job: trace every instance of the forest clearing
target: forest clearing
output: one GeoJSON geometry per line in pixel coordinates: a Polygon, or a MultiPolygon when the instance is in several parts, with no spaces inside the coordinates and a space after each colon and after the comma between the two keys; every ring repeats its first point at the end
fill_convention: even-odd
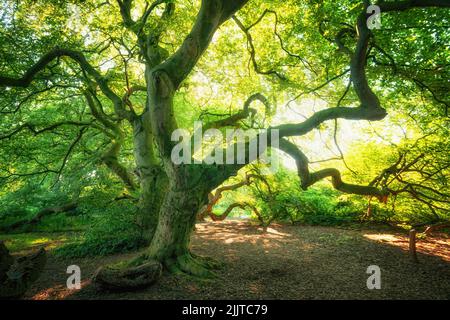
{"type": "MultiPolygon", "coordinates": [[[[408,240],[404,233],[395,232],[390,228],[377,227],[379,230],[361,229],[355,230],[329,227],[277,225],[271,226],[264,234],[263,229],[246,221],[232,220],[223,222],[208,222],[197,225],[192,245],[195,253],[218,258],[225,263],[219,279],[194,281],[183,277],[175,278],[165,275],[155,286],[135,292],[111,293],[101,295],[103,299],[275,299],[450,299],[450,240],[448,235],[439,235],[418,243],[419,263],[412,262],[408,253],[408,240]],[[366,269],[371,264],[381,265],[383,290],[367,290],[366,283],[367,278],[366,269]]],[[[40,278],[27,293],[24,299],[99,299],[98,293],[89,281],[96,269],[102,265],[129,258],[137,253],[80,259],[62,259],[51,256],[40,278]],[[67,277],[66,268],[76,262],[82,270],[82,290],[69,290],[66,286],[67,277]]],[[[50,248],[56,244],[51,240],[45,245],[50,248]]],[[[15,243],[7,240],[7,244],[15,243]]]]}

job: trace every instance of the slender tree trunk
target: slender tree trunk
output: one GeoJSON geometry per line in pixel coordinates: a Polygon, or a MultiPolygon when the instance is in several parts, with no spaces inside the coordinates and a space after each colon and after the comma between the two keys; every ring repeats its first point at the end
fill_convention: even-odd
{"type": "Polygon", "coordinates": [[[411,229],[409,233],[409,251],[412,261],[416,262],[418,261],[416,249],[416,236],[417,232],[415,229],[411,229]]]}

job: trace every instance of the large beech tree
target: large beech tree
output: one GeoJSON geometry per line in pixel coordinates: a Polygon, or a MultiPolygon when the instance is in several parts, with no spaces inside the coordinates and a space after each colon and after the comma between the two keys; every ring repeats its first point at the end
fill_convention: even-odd
{"type": "MultiPolygon", "coordinates": [[[[233,59],[249,60],[249,68],[261,78],[267,78],[266,91],[284,90],[294,92],[309,82],[309,88],[296,96],[317,91],[339,78],[348,77],[349,83],[342,97],[335,100],[336,106],[317,111],[299,123],[266,125],[267,131],[278,130],[280,141],[276,146],[296,160],[302,190],[329,177],[334,187],[342,192],[370,196],[385,200],[390,190],[372,185],[358,185],[344,182],[338,169],[330,168],[310,172],[307,156],[291,138],[303,136],[329,122],[340,119],[377,121],[386,118],[387,111],[376,91],[384,91],[380,75],[366,71],[369,60],[378,71],[391,72],[418,84],[429,91],[427,97],[435,102],[441,115],[446,112],[448,105],[441,94],[446,91],[445,83],[438,85],[441,69],[433,70],[436,80],[431,86],[395,64],[403,49],[392,55],[377,42],[377,29],[369,30],[367,24],[369,2],[342,2],[342,8],[348,8],[348,17],[328,19],[320,9],[321,3],[286,3],[296,8],[287,23],[291,26],[286,36],[277,27],[283,13],[264,1],[234,0],[218,0],[186,1],[158,0],[151,2],[136,0],[119,0],[94,3],[87,1],[74,1],[69,4],[79,6],[78,15],[70,18],[72,23],[87,29],[72,37],[57,30],[68,23],[68,4],[52,4],[38,1],[39,14],[48,15],[43,23],[53,27],[34,32],[33,27],[27,28],[24,13],[31,2],[6,1],[4,5],[2,40],[9,45],[4,47],[0,72],[1,99],[5,102],[2,111],[7,117],[19,113],[26,101],[34,101],[43,92],[51,91],[67,101],[65,108],[71,108],[71,103],[87,105],[88,111],[76,120],[70,116],[54,122],[33,123],[33,119],[24,117],[14,126],[2,128],[1,141],[8,141],[25,132],[38,135],[63,127],[75,129],[75,138],[58,169],[48,169],[31,174],[52,173],[60,177],[75,145],[90,131],[102,136],[105,142],[100,159],[123,183],[129,191],[139,193],[139,211],[149,245],[144,255],[130,262],[125,270],[102,269],[95,278],[104,286],[135,287],[154,281],[163,267],[171,271],[207,277],[215,265],[210,259],[196,256],[188,247],[198,211],[208,202],[208,195],[247,164],[174,164],[170,156],[176,143],[170,139],[172,134],[178,128],[181,100],[177,99],[193,71],[214,58],[210,55],[201,61],[222,25],[245,39],[233,59]],[[348,67],[338,72],[335,61],[327,64],[319,59],[313,63],[289,47],[303,40],[312,46],[315,41],[308,32],[328,43],[340,64],[348,67]],[[273,33],[283,52],[275,62],[273,57],[261,60],[253,33],[256,28],[267,23],[266,19],[275,19],[273,33]],[[136,169],[120,160],[124,144],[131,138],[136,169]],[[297,30],[297,23],[307,27],[302,9],[310,15],[312,30],[297,30]],[[348,91],[354,98],[348,106],[341,106],[348,91]],[[304,71],[289,67],[289,61],[296,61],[295,66],[304,71]],[[52,15],[46,14],[46,7],[53,7],[52,15]],[[21,53],[14,54],[14,46],[20,47],[21,53]],[[10,32],[19,30],[23,33],[15,35],[10,32]],[[23,13],[16,18],[15,11],[23,13]],[[369,75],[374,88],[369,85],[369,75]],[[115,62],[108,66],[108,59],[115,62]],[[259,11],[258,6],[267,8],[259,11]]],[[[410,11],[428,11],[439,17],[439,10],[450,5],[446,0],[407,0],[403,1],[383,1],[376,3],[391,26],[410,11]]],[[[273,101],[263,92],[251,92],[243,107],[234,106],[232,112],[204,125],[219,129],[242,126],[242,122],[258,113],[252,106],[261,103],[269,110],[273,101]]],[[[340,6],[340,2],[324,3],[323,7],[340,6]]],[[[306,56],[314,56],[314,47],[308,53],[302,48],[306,56]]],[[[10,171],[9,176],[21,175],[10,171]]],[[[434,37],[439,38],[439,29],[434,37]]]]}

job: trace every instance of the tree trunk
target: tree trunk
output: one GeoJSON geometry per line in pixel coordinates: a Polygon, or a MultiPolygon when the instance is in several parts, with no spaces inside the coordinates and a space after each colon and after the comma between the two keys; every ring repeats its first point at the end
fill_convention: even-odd
{"type": "Polygon", "coordinates": [[[418,262],[416,248],[416,233],[417,233],[415,229],[411,229],[409,233],[409,251],[412,261],[417,262],[418,262]]]}
{"type": "MultiPolygon", "coordinates": [[[[220,264],[208,258],[199,257],[191,253],[189,249],[190,237],[194,228],[197,213],[199,209],[207,200],[207,195],[210,189],[206,187],[204,181],[199,180],[197,173],[197,179],[193,179],[184,166],[180,166],[176,172],[169,170],[172,174],[169,178],[170,182],[160,207],[156,230],[152,235],[151,243],[145,254],[141,255],[125,264],[102,267],[95,274],[93,281],[98,288],[112,290],[132,290],[152,284],[159,278],[163,267],[171,273],[181,273],[204,277],[209,277],[214,275],[211,269],[220,267],[220,264]],[[190,182],[197,181],[196,186],[190,182]]],[[[196,168],[192,168],[194,172],[202,172],[196,168]]]]}
{"type": "Polygon", "coordinates": [[[159,216],[158,224],[153,238],[147,253],[148,257],[161,262],[168,271],[175,273],[186,273],[197,276],[206,277],[213,275],[210,270],[216,266],[212,261],[206,258],[201,258],[192,254],[189,247],[191,235],[194,229],[198,211],[207,201],[207,196],[209,191],[201,181],[196,187],[192,186],[189,182],[193,180],[187,175],[180,175],[169,180],[171,184],[162,204],[159,216]]]}
{"type": "Polygon", "coordinates": [[[142,229],[144,238],[150,243],[158,220],[158,215],[167,186],[167,177],[161,166],[158,162],[154,154],[153,147],[153,136],[148,123],[146,126],[145,117],[149,114],[147,112],[133,122],[134,135],[134,152],[136,164],[136,170],[140,180],[140,197],[138,207],[139,212],[138,217],[138,222],[142,229]]]}
{"type": "Polygon", "coordinates": [[[178,190],[172,186],[165,198],[161,208],[158,226],[155,233],[153,240],[149,249],[149,255],[154,257],[159,260],[169,259],[184,254],[188,251],[190,235],[193,229],[195,223],[196,213],[199,206],[199,201],[192,193],[182,190],[178,190]]]}

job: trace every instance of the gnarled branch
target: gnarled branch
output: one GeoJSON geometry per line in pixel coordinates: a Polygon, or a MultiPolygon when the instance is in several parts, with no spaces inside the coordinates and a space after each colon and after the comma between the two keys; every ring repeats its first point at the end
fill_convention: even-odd
{"type": "Polygon", "coordinates": [[[342,192],[363,195],[375,196],[381,201],[387,196],[387,192],[372,186],[364,186],[345,183],[342,179],[339,170],[332,168],[323,169],[316,172],[310,173],[308,166],[308,159],[296,145],[285,139],[280,139],[279,148],[295,159],[296,162],[298,175],[301,181],[301,187],[305,191],[308,187],[325,178],[330,177],[334,188],[342,192]]]}
{"type": "Polygon", "coordinates": [[[205,130],[211,128],[220,128],[235,125],[238,121],[243,120],[249,117],[250,114],[253,118],[256,114],[256,110],[249,106],[255,101],[260,101],[265,106],[266,110],[266,114],[270,112],[270,105],[266,97],[260,93],[255,93],[248,98],[244,104],[243,109],[237,113],[226,118],[211,122],[203,126],[205,130]]]}
{"type": "Polygon", "coordinates": [[[29,86],[37,74],[45,69],[50,62],[59,57],[68,57],[77,62],[82,69],[84,71],[93,78],[105,96],[112,101],[116,112],[120,117],[127,118],[130,116],[128,111],[125,110],[121,98],[109,87],[107,79],[102,76],[87,60],[82,52],[68,49],[57,48],[52,50],[43,56],[20,77],[16,78],[7,76],[0,76],[0,86],[15,87],[20,87],[25,88],[29,86]]]}

